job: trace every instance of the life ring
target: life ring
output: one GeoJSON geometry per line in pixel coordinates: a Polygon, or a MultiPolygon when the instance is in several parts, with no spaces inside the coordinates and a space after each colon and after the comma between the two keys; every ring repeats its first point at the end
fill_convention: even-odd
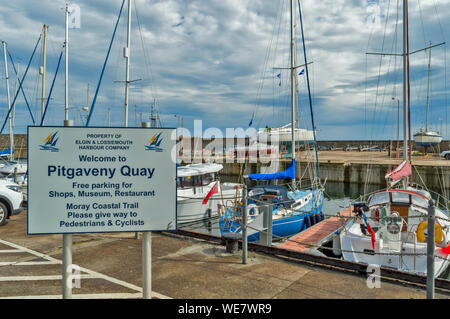
{"type": "MultiPolygon", "coordinates": [[[[427,239],[425,235],[425,231],[428,227],[428,221],[423,221],[418,225],[416,233],[417,239],[420,242],[426,242],[427,239]]],[[[438,246],[446,241],[445,235],[440,224],[436,222],[435,225],[435,242],[438,246]]]]}
{"type": "Polygon", "coordinates": [[[257,216],[259,214],[259,210],[257,205],[255,204],[249,204],[248,207],[248,216],[251,217],[257,216]]]}

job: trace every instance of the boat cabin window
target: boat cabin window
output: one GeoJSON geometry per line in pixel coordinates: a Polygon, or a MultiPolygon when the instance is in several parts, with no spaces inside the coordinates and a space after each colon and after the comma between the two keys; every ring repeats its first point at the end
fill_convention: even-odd
{"type": "Polygon", "coordinates": [[[410,195],[407,193],[397,192],[393,192],[391,193],[392,197],[392,202],[395,203],[410,203],[410,195]]]}
{"type": "Polygon", "coordinates": [[[379,205],[387,203],[389,203],[390,199],[389,198],[389,193],[385,192],[381,193],[377,193],[371,196],[370,200],[369,198],[369,203],[368,203],[370,207],[375,205],[379,205]]]}
{"type": "Polygon", "coordinates": [[[202,185],[205,186],[206,186],[213,182],[217,180],[217,173],[209,173],[201,176],[202,180],[202,185]]]}
{"type": "Polygon", "coordinates": [[[250,197],[258,196],[264,194],[264,190],[260,188],[255,188],[257,189],[251,189],[248,194],[249,198],[250,197]]]}
{"type": "Polygon", "coordinates": [[[198,187],[202,186],[202,177],[200,176],[192,176],[194,186],[198,187]]]}
{"type": "Polygon", "coordinates": [[[194,186],[194,179],[190,176],[185,176],[187,177],[182,177],[178,178],[177,183],[177,187],[186,188],[190,188],[194,186]]]}
{"type": "Polygon", "coordinates": [[[426,208],[428,207],[428,201],[424,198],[420,197],[420,196],[408,193],[398,192],[392,191],[394,192],[386,192],[374,194],[369,200],[369,206],[371,207],[377,205],[385,204],[390,202],[393,203],[412,204],[426,208]],[[390,194],[391,198],[388,198],[390,194]]]}
{"type": "Polygon", "coordinates": [[[428,200],[425,199],[416,195],[412,195],[412,203],[415,205],[420,206],[426,208],[428,208],[428,200]]]}

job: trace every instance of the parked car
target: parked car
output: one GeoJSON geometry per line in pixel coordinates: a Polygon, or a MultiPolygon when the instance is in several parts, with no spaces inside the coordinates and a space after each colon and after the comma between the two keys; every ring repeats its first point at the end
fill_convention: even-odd
{"type": "Polygon", "coordinates": [[[440,156],[446,158],[444,159],[450,160],[450,150],[446,151],[443,151],[440,155],[440,156]]]}
{"type": "Polygon", "coordinates": [[[22,190],[22,187],[17,184],[6,179],[0,179],[0,226],[6,224],[6,220],[12,216],[20,213],[23,209],[22,205],[24,198],[22,190]]]}

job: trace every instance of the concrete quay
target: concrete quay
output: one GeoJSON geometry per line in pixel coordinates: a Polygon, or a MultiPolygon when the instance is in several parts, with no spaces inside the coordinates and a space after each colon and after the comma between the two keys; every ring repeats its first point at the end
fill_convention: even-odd
{"type": "MultiPolygon", "coordinates": [[[[333,182],[368,184],[386,186],[385,174],[392,170],[402,161],[401,154],[399,159],[395,159],[395,153],[389,157],[387,151],[352,151],[334,150],[330,151],[318,151],[321,179],[333,182]]],[[[440,157],[436,154],[428,154],[426,155],[414,155],[412,160],[413,166],[413,181],[424,184],[431,189],[440,192],[443,190],[450,190],[450,161],[440,157]]],[[[194,160],[201,161],[213,161],[220,162],[225,168],[220,172],[221,176],[225,176],[231,179],[236,178],[244,174],[258,173],[262,171],[262,167],[270,166],[270,163],[265,164],[255,159],[242,159],[238,158],[231,162],[224,158],[212,158],[194,158],[194,160]]],[[[314,152],[297,152],[297,176],[303,176],[307,166],[314,165],[315,157],[314,152]]],[[[279,159],[279,171],[286,169],[290,163],[290,159],[284,158],[279,159]]]]}
{"type": "MultiPolygon", "coordinates": [[[[169,233],[152,233],[152,283],[153,297],[159,299],[172,298],[181,300],[206,299],[418,299],[426,299],[426,291],[423,286],[406,284],[404,282],[382,279],[379,288],[368,288],[367,273],[338,270],[311,262],[303,262],[285,257],[280,257],[249,251],[247,264],[242,264],[241,249],[232,254],[227,252],[224,246],[216,242],[169,233]]],[[[27,211],[11,218],[8,223],[0,228],[0,298],[61,298],[62,288],[61,274],[62,246],[62,235],[27,235],[27,211]]],[[[73,298],[93,299],[142,298],[142,245],[141,236],[137,240],[134,233],[73,234],[73,263],[77,265],[81,271],[79,287],[73,289],[73,298]]],[[[450,299],[450,292],[436,290],[436,299],[450,299]]]]}

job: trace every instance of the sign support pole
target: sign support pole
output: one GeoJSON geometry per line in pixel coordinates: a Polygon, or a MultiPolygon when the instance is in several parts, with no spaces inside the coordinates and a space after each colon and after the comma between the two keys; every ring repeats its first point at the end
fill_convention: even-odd
{"type": "Polygon", "coordinates": [[[143,264],[143,299],[152,299],[152,284],[151,275],[152,271],[151,262],[152,261],[151,250],[152,235],[151,232],[143,232],[142,244],[143,264]]]}
{"type": "Polygon", "coordinates": [[[63,283],[63,299],[72,299],[72,234],[63,234],[63,273],[62,277],[63,283]]]}
{"type": "MultiPolygon", "coordinates": [[[[63,260],[62,265],[63,267],[62,271],[63,291],[63,299],[72,299],[72,241],[72,234],[63,234],[63,260]]],[[[73,126],[73,120],[64,120],[64,126],[73,126]]]]}
{"type": "MultiPolygon", "coordinates": [[[[152,236],[151,232],[143,232],[142,245],[143,270],[143,299],[152,299],[152,280],[151,282],[152,267],[151,263],[152,259],[152,252],[151,248],[152,236]]],[[[144,128],[149,128],[150,124],[147,122],[142,122],[141,125],[144,128]]]]}

